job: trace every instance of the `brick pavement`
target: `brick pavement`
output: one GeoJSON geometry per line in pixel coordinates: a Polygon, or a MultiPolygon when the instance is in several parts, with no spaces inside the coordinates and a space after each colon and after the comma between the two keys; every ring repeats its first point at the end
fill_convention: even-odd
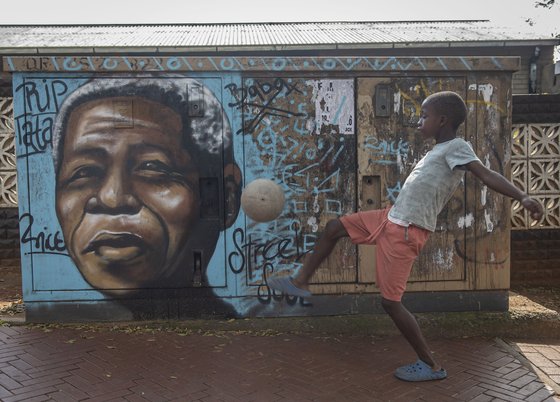
{"type": "MultiPolygon", "coordinates": [[[[88,326],[58,327],[7,326],[0,326],[0,400],[5,401],[205,401],[291,401],[478,401],[555,401],[552,390],[527,368],[501,342],[480,338],[442,339],[430,340],[436,355],[450,373],[449,378],[442,381],[416,384],[400,382],[391,373],[396,367],[411,361],[413,354],[401,337],[377,337],[365,335],[346,335],[280,334],[265,330],[251,331],[157,331],[141,328],[113,330],[88,326]]],[[[555,346],[546,357],[556,359],[558,350],[555,346]]],[[[534,347],[527,344],[519,347],[534,347]]]]}
{"type": "Polygon", "coordinates": [[[560,394],[560,340],[556,339],[551,339],[547,340],[536,340],[514,341],[509,341],[514,350],[522,354],[518,359],[522,361],[525,358],[528,364],[539,376],[543,380],[553,388],[557,394],[560,394]]]}

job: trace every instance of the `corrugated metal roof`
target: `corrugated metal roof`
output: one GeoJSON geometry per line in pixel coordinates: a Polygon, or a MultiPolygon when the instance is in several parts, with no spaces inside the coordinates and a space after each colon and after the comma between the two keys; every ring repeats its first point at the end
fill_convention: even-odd
{"type": "Polygon", "coordinates": [[[391,44],[408,44],[412,46],[429,43],[452,43],[477,42],[481,45],[487,42],[549,41],[558,43],[558,40],[533,31],[523,31],[518,28],[497,27],[487,21],[431,21],[426,22],[336,22],[314,23],[289,23],[207,24],[139,25],[78,25],[56,26],[0,26],[0,50],[48,49],[67,48],[79,49],[136,48],[208,48],[244,48],[273,47],[277,48],[306,47],[321,45],[352,45],[385,46],[391,44]]]}

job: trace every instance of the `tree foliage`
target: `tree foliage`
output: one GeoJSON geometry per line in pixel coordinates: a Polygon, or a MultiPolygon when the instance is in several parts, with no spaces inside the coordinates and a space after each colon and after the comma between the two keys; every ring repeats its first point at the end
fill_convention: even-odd
{"type": "MultiPolygon", "coordinates": [[[[556,0],[533,0],[535,5],[535,8],[540,8],[538,7],[549,9],[549,10],[553,8],[556,5],[560,4],[560,2],[556,4],[556,0]]],[[[527,18],[526,21],[530,26],[534,26],[535,22],[532,18],[527,18]]],[[[560,32],[557,32],[552,35],[557,38],[560,38],[560,32]]],[[[557,52],[560,52],[560,47],[557,47],[557,52]]]]}
{"type": "Polygon", "coordinates": [[[537,0],[535,4],[536,7],[552,8],[554,5],[556,0],[547,0],[541,1],[537,0]]]}

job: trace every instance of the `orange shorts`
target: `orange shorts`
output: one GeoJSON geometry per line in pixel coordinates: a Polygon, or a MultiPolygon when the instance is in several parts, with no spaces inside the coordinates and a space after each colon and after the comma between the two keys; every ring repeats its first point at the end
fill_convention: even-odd
{"type": "Polygon", "coordinates": [[[383,298],[393,301],[400,301],[405,290],[407,281],[409,277],[413,263],[427,240],[431,232],[413,225],[406,227],[392,223],[387,217],[390,208],[385,209],[365,211],[343,216],[339,218],[354,244],[363,244],[376,245],[376,282],[383,298]]]}

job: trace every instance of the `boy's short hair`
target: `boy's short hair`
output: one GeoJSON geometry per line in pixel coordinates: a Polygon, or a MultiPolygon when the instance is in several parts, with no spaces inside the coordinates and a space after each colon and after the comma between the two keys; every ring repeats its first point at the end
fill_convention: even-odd
{"type": "Polygon", "coordinates": [[[431,106],[435,108],[437,112],[446,115],[450,120],[454,129],[456,129],[465,121],[467,114],[467,107],[461,96],[454,92],[450,91],[441,91],[428,96],[425,100],[426,103],[430,103],[431,106]]]}

